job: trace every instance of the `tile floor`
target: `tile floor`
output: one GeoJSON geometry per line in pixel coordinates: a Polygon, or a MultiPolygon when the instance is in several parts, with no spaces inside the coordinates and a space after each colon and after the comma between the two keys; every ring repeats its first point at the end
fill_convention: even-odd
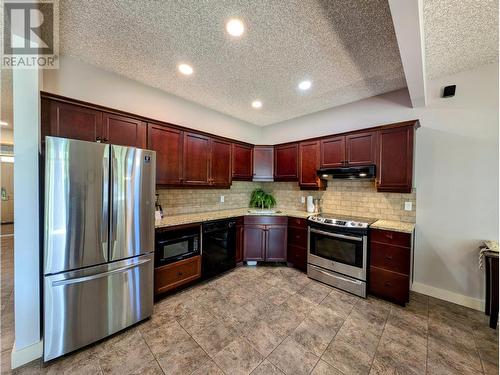
{"type": "MultiPolygon", "coordinates": [[[[21,374],[97,374],[101,373],[128,374],[266,374],[426,374],[498,374],[498,330],[489,329],[483,313],[417,294],[412,294],[411,302],[405,309],[374,298],[362,299],[311,280],[299,271],[284,267],[240,267],[214,280],[193,287],[163,299],[156,304],[152,318],[104,341],[45,365],[36,361],[14,372],[21,374]]],[[[11,345],[9,320],[4,324],[3,318],[10,315],[12,296],[2,291],[2,308],[6,313],[2,318],[2,340],[11,345]]],[[[4,257],[5,246],[2,250],[2,272],[12,259],[4,257]]],[[[2,353],[2,373],[8,373],[3,353],[10,354],[8,350],[2,353]]]]}

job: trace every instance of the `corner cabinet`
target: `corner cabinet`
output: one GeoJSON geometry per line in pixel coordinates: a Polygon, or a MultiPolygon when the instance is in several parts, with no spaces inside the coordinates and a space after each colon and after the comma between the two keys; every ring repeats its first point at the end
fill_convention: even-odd
{"type": "Polygon", "coordinates": [[[274,181],[298,181],[298,143],[278,145],[274,146],[274,181]]]}
{"type": "Polygon", "coordinates": [[[287,217],[283,216],[245,216],[243,222],[243,256],[245,261],[259,261],[282,262],[286,261],[287,253],[287,217]]]}
{"type": "Polygon", "coordinates": [[[316,190],[322,190],[326,188],[325,181],[318,178],[317,171],[320,166],[320,141],[307,141],[299,143],[299,185],[301,189],[316,190]]]}
{"type": "Polygon", "coordinates": [[[274,177],[273,173],[274,171],[274,146],[255,146],[253,152],[253,181],[273,181],[274,177]]]}
{"type": "Polygon", "coordinates": [[[411,122],[402,124],[397,126],[379,130],[378,135],[377,182],[376,183],[377,191],[386,192],[411,193],[412,187],[413,161],[413,144],[416,122],[411,122]]]}

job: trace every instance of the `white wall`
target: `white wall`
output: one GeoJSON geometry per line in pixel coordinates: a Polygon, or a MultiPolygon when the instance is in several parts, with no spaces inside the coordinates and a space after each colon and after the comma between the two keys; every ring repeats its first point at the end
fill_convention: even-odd
{"type": "Polygon", "coordinates": [[[156,120],[163,121],[247,142],[254,143],[258,140],[261,133],[261,128],[256,126],[175,96],[118,75],[81,62],[73,58],[61,56],[60,69],[45,70],[43,76],[43,90],[52,93],[97,104],[151,118],[156,120]]]}
{"type": "Polygon", "coordinates": [[[417,196],[417,217],[414,282],[413,289],[472,307],[481,308],[481,302],[484,297],[484,273],[478,269],[477,248],[482,239],[498,239],[498,172],[499,168],[498,143],[498,64],[492,64],[474,70],[427,82],[428,104],[426,108],[411,108],[407,90],[401,90],[288,121],[264,128],[262,137],[269,143],[277,143],[413,119],[419,119],[422,127],[416,132],[416,160],[415,181],[417,196]],[[456,97],[444,99],[440,97],[442,87],[449,84],[457,84],[456,97]]]}

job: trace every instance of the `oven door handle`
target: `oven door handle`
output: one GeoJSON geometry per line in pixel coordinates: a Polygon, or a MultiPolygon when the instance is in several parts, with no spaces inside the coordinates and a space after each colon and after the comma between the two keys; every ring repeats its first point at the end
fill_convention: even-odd
{"type": "Polygon", "coordinates": [[[332,233],[320,230],[310,228],[310,232],[323,235],[330,237],[332,237],[350,240],[361,242],[363,241],[363,238],[361,237],[357,237],[340,234],[332,233]]]}

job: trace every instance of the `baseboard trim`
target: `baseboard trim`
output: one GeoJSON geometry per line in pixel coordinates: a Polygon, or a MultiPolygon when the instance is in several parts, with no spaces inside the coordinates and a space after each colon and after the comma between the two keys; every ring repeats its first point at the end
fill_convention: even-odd
{"type": "Polygon", "coordinates": [[[434,287],[420,283],[414,282],[411,287],[411,290],[416,292],[440,299],[457,304],[477,310],[484,311],[485,302],[482,300],[474,298],[453,292],[446,290],[434,287]]]}
{"type": "Polygon", "coordinates": [[[14,342],[14,347],[12,348],[11,357],[11,368],[14,369],[22,366],[32,361],[42,357],[43,353],[43,339],[37,343],[24,348],[19,350],[17,350],[14,342]]]}

